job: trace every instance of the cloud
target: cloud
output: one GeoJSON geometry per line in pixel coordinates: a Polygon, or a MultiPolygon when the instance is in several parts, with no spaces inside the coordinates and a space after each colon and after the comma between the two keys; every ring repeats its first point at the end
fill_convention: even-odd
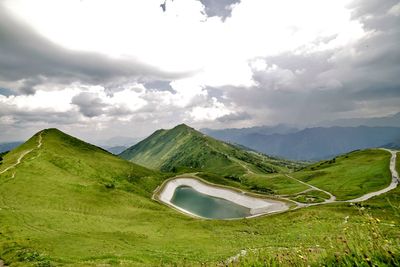
{"type": "Polygon", "coordinates": [[[36,33],[33,28],[15,17],[4,6],[4,1],[0,3],[0,38],[2,41],[0,44],[0,85],[10,81],[14,81],[15,89],[15,93],[32,94],[35,86],[46,80],[68,83],[78,81],[95,84],[103,84],[112,83],[119,79],[122,82],[145,76],[149,79],[157,78],[166,79],[184,77],[188,73],[177,73],[165,71],[161,71],[156,67],[129,57],[119,58],[113,58],[107,55],[89,51],[76,51],[64,48],[36,33]]]}
{"type": "Polygon", "coordinates": [[[220,102],[215,98],[212,98],[211,101],[206,104],[207,105],[197,106],[193,107],[189,113],[194,122],[205,121],[212,121],[225,116],[235,113],[235,111],[231,109],[224,104],[220,102]]]}
{"type": "Polygon", "coordinates": [[[232,7],[236,4],[240,2],[240,0],[221,0],[217,1],[209,0],[200,0],[201,3],[205,6],[205,10],[206,14],[210,17],[216,16],[220,17],[224,19],[230,16],[231,15],[232,7]]]}
{"type": "Polygon", "coordinates": [[[0,125],[11,138],[13,125],[35,129],[51,123],[77,133],[92,137],[84,127],[109,135],[123,131],[136,136],[144,135],[157,128],[166,128],[182,122],[199,127],[238,127],[286,122],[303,124],[349,116],[377,116],[398,112],[400,80],[399,27],[398,0],[376,0],[360,1],[342,0],[325,2],[318,0],[299,1],[231,0],[212,1],[204,0],[111,1],[107,0],[36,0],[3,0],[0,4],[0,116],[0,125]]]}
{"type": "MultiPolygon", "coordinates": [[[[158,5],[164,2],[120,0],[116,5],[113,1],[101,0],[88,0],[84,1],[70,0],[59,1],[39,0],[34,2],[25,0],[5,1],[5,5],[10,12],[21,20],[29,22],[33,29],[49,40],[73,52],[91,51],[97,59],[101,55],[112,61],[120,58],[121,69],[116,64],[114,68],[98,61],[87,67],[93,69],[93,73],[88,76],[100,79],[112,75],[126,75],[133,71],[132,75],[149,75],[186,74],[199,86],[252,86],[254,83],[249,62],[255,58],[275,55],[288,51],[299,53],[306,53],[324,50],[342,46],[363,35],[361,25],[351,18],[350,10],[346,9],[347,0],[341,0],[325,3],[315,0],[303,2],[286,0],[282,1],[242,0],[231,7],[231,16],[224,21],[217,17],[208,17],[205,10],[218,10],[230,1],[223,1],[219,4],[210,4],[210,1],[184,0],[166,1],[167,7],[164,13],[158,5]],[[51,18],[53,23],[48,23],[47,18],[51,18]],[[107,73],[112,70],[116,72],[107,73]]],[[[82,63],[87,63],[95,60],[77,61],[76,68],[82,63]]]]}
{"type": "Polygon", "coordinates": [[[71,103],[78,106],[81,113],[85,116],[89,117],[93,117],[101,115],[104,113],[104,109],[108,105],[104,103],[97,94],[94,93],[84,92],[77,95],[72,98],[71,103]]]}

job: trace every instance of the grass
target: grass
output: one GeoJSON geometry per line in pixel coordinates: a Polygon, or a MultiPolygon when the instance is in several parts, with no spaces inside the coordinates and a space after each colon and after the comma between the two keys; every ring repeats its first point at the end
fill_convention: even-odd
{"type": "MultiPolygon", "coordinates": [[[[315,233],[315,243],[306,243],[303,236],[291,246],[276,246],[253,248],[245,256],[241,257],[236,265],[245,266],[400,266],[400,230],[398,226],[400,219],[400,188],[398,187],[387,193],[373,198],[365,202],[353,204],[332,204],[315,207],[311,210],[321,216],[321,221],[310,218],[310,224],[317,229],[324,224],[328,224],[326,211],[331,210],[332,216],[336,216],[338,211],[342,212],[343,218],[336,217],[336,227],[331,224],[333,231],[328,230],[325,236],[327,242],[322,246],[319,240],[319,233],[315,233]]],[[[301,212],[310,212],[309,207],[301,212]]],[[[300,230],[299,235],[305,234],[300,230]]],[[[400,162],[398,157],[396,163],[400,162]]],[[[398,164],[396,169],[400,169],[398,164]]]]}
{"type": "Polygon", "coordinates": [[[209,172],[223,176],[237,178],[248,173],[256,173],[261,174],[287,171],[291,168],[295,168],[301,165],[294,162],[284,160],[270,157],[257,153],[245,150],[227,143],[222,142],[207,136],[185,125],[179,125],[171,130],[159,130],[141,142],[121,153],[121,157],[141,165],[166,172],[170,172],[179,173],[201,171],[209,172]]]}
{"type": "Polygon", "coordinates": [[[257,191],[269,193],[279,195],[289,195],[298,193],[305,190],[309,188],[309,187],[305,185],[300,183],[293,179],[287,177],[283,174],[262,175],[258,174],[249,174],[242,178],[242,183],[249,185],[249,188],[257,191]]]}
{"type": "Polygon", "coordinates": [[[336,196],[338,200],[344,200],[353,199],[370,192],[379,190],[389,185],[391,180],[391,175],[388,167],[390,160],[390,153],[386,151],[377,149],[369,149],[361,151],[355,151],[351,153],[340,156],[328,161],[319,162],[309,166],[300,171],[293,173],[293,177],[325,190],[336,196]]]}
{"type": "MultiPolygon", "coordinates": [[[[376,249],[376,255],[371,254],[370,239],[364,239],[366,245],[359,244],[360,239],[370,237],[377,227],[380,236],[374,244],[389,241],[381,247],[392,252],[398,260],[398,242],[400,235],[399,222],[400,192],[398,188],[382,196],[377,197],[365,203],[363,208],[375,219],[379,218],[380,222],[370,226],[367,219],[358,206],[347,204],[334,204],[295,210],[276,215],[232,221],[202,220],[191,218],[150,199],[153,191],[167,176],[122,160],[96,147],[87,144],[54,130],[43,132],[43,147],[36,149],[37,135],[22,146],[6,155],[1,170],[14,163],[21,152],[34,148],[17,167],[0,175],[0,257],[10,266],[120,266],[211,266],[224,263],[227,259],[245,249],[249,251],[260,251],[255,256],[249,255],[241,259],[243,265],[261,266],[269,259],[277,267],[280,263],[276,255],[295,260],[293,265],[301,266],[309,263],[332,262],[336,260],[334,252],[338,252],[341,258],[345,258],[344,236],[348,243],[354,244],[356,255],[349,258],[356,259],[366,250],[369,258],[374,262],[385,262],[388,254],[376,249]],[[358,234],[345,235],[345,228],[358,234]],[[297,253],[308,257],[306,262],[297,253]],[[311,249],[312,255],[305,254],[311,249]],[[10,178],[14,171],[16,177],[10,178]]],[[[219,178],[210,174],[202,174],[211,179],[234,184],[238,182],[226,178],[219,178]]]]}
{"type": "Polygon", "coordinates": [[[246,256],[239,259],[239,264],[243,266],[400,266],[399,248],[400,248],[398,240],[393,241],[388,239],[383,233],[380,224],[380,219],[372,216],[363,208],[359,208],[362,223],[354,227],[350,226],[348,217],[341,223],[342,233],[335,239],[330,240],[331,245],[326,248],[317,245],[309,247],[300,246],[296,248],[290,248],[282,250],[266,249],[252,250],[246,256]]]}
{"type": "Polygon", "coordinates": [[[298,194],[297,194],[289,198],[291,199],[298,202],[303,203],[320,203],[330,198],[331,197],[327,194],[321,191],[315,190],[311,190],[306,192],[298,194]]]}
{"type": "Polygon", "coordinates": [[[235,187],[245,190],[263,194],[272,195],[289,195],[298,193],[305,190],[309,188],[309,187],[287,177],[283,174],[272,174],[268,175],[264,174],[250,174],[237,177],[233,176],[223,176],[207,172],[200,172],[195,175],[213,183],[235,187]]]}

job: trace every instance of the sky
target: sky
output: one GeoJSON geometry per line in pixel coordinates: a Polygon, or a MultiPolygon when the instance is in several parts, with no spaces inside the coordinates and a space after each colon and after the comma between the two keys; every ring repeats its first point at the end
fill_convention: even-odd
{"type": "Polygon", "coordinates": [[[183,122],[196,128],[225,128],[280,124],[309,125],[317,122],[342,118],[386,116],[400,111],[400,0],[340,0],[330,1],[308,0],[77,0],[0,0],[0,142],[25,139],[43,128],[55,127],[89,141],[105,139],[115,136],[143,137],[160,128],[170,128],[183,122]]]}

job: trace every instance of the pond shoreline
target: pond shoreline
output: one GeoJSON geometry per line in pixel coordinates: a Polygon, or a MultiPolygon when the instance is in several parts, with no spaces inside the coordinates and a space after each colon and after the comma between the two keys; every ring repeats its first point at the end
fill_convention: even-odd
{"type": "MultiPolygon", "coordinates": [[[[278,213],[289,210],[289,204],[284,201],[277,200],[264,197],[259,197],[251,195],[241,190],[212,184],[201,179],[192,177],[176,177],[166,181],[156,191],[153,198],[185,214],[198,218],[207,219],[212,219],[210,218],[205,218],[184,209],[172,203],[171,200],[177,187],[184,186],[188,186],[200,193],[214,197],[221,198],[239,205],[249,208],[251,215],[243,218],[250,218],[268,214],[278,213]]],[[[231,218],[227,220],[236,219],[242,219],[240,218],[231,218]]]]}

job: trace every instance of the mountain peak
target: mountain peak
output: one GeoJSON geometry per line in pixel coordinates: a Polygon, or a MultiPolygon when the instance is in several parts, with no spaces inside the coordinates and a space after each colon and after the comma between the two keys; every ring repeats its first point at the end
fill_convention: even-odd
{"type": "Polygon", "coordinates": [[[173,129],[189,130],[195,130],[195,129],[183,123],[181,124],[180,124],[174,127],[173,129]]]}
{"type": "Polygon", "coordinates": [[[269,162],[268,158],[260,155],[248,152],[242,149],[217,140],[207,136],[184,124],[181,124],[172,129],[161,131],[157,131],[142,141],[121,153],[120,157],[131,161],[149,168],[157,169],[163,171],[185,171],[189,172],[198,171],[208,171],[226,176],[256,172],[261,173],[275,172],[278,167],[269,162]]]}

